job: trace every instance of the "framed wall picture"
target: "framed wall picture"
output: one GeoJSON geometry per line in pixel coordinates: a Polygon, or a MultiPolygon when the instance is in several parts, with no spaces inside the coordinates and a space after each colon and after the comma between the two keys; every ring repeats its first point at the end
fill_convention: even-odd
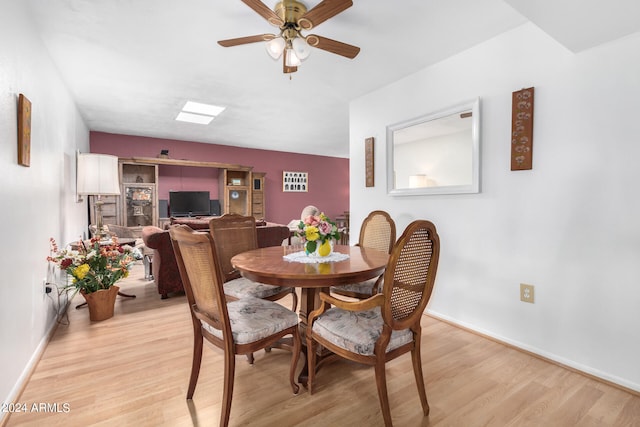
{"type": "Polygon", "coordinates": [[[308,172],[303,172],[283,171],[283,192],[308,192],[308,172]]]}
{"type": "Polygon", "coordinates": [[[23,94],[19,94],[18,105],[18,164],[24,166],[30,167],[30,158],[31,144],[30,140],[31,132],[31,102],[23,94]]]}

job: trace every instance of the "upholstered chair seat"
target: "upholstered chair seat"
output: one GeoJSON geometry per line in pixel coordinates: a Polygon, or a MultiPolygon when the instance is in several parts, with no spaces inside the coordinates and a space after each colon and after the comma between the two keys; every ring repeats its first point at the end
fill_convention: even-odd
{"type": "MultiPolygon", "coordinates": [[[[370,356],[374,355],[375,344],[382,333],[383,323],[380,307],[375,307],[372,309],[355,312],[345,310],[338,308],[331,308],[315,321],[313,325],[313,333],[341,348],[353,353],[370,356]]],[[[401,346],[412,342],[413,338],[411,330],[407,329],[392,331],[390,341],[385,352],[391,351],[401,346]]]]}
{"type": "Polygon", "coordinates": [[[379,285],[377,285],[379,278],[374,278],[369,280],[362,282],[344,285],[333,287],[331,287],[331,291],[337,293],[347,296],[351,296],[368,297],[374,295],[379,289],[379,285]]]}
{"type": "Polygon", "coordinates": [[[264,284],[262,283],[252,281],[243,277],[230,280],[224,284],[224,291],[226,295],[236,299],[251,297],[267,299],[285,292],[290,292],[289,288],[264,284]]]}
{"type": "MultiPolygon", "coordinates": [[[[227,303],[227,308],[233,339],[236,344],[246,344],[253,343],[273,335],[278,332],[292,327],[298,325],[298,318],[297,314],[279,304],[274,304],[273,302],[249,296],[245,298],[227,303]]],[[[223,339],[223,334],[221,329],[217,329],[202,320],[202,327],[218,338],[223,339]]]]}

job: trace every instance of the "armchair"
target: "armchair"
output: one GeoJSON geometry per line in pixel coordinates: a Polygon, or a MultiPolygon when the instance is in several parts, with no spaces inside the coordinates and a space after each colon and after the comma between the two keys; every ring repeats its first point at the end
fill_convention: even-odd
{"type": "Polygon", "coordinates": [[[159,293],[162,299],[168,298],[168,294],[174,292],[181,292],[184,290],[170,238],[169,232],[154,226],[145,226],[142,230],[142,239],[147,247],[153,249],[152,273],[159,293]]]}
{"type": "Polygon", "coordinates": [[[340,356],[353,361],[374,366],[379,398],[385,425],[393,426],[387,392],[385,363],[403,354],[411,351],[414,374],[424,415],[429,415],[429,407],[425,391],[420,350],[421,340],[421,317],[429,301],[435,280],[439,256],[439,238],[434,225],[430,221],[418,220],[410,223],[393,248],[385,272],[382,292],[364,300],[349,302],[331,296],[325,292],[320,292],[321,306],[310,314],[306,331],[308,366],[308,390],[312,395],[316,363],[316,348],[318,343],[340,356]]]}

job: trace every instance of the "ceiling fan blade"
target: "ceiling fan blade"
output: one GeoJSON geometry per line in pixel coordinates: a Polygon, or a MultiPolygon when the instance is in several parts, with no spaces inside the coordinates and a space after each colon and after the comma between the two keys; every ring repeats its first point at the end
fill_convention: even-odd
{"type": "Polygon", "coordinates": [[[275,26],[279,27],[284,24],[281,18],[272,10],[261,1],[259,0],[243,0],[241,1],[251,8],[265,19],[271,24],[275,26]]]}
{"type": "Polygon", "coordinates": [[[340,13],[353,5],[352,0],[324,0],[307,12],[298,20],[298,25],[304,30],[309,30],[327,20],[340,13]]]}
{"type": "Polygon", "coordinates": [[[260,35],[256,35],[237,38],[217,41],[219,42],[217,43],[224,47],[229,47],[246,44],[258,42],[262,42],[271,40],[276,37],[274,34],[262,34],[260,35]]]}
{"type": "Polygon", "coordinates": [[[286,63],[286,54],[284,54],[282,55],[283,61],[283,73],[286,74],[290,73],[297,72],[297,67],[295,66],[287,66],[286,63]]]}
{"type": "Polygon", "coordinates": [[[311,46],[336,54],[352,59],[358,55],[360,48],[356,46],[351,45],[341,42],[313,34],[306,37],[307,43],[311,46]]]}

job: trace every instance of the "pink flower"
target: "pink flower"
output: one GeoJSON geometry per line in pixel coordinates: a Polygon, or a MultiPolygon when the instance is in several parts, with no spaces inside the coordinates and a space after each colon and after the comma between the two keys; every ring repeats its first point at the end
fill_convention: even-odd
{"type": "Polygon", "coordinates": [[[328,222],[323,221],[318,224],[318,228],[323,235],[327,235],[331,233],[333,225],[328,222]]]}
{"type": "Polygon", "coordinates": [[[320,217],[318,216],[311,215],[304,219],[305,226],[306,225],[310,225],[317,226],[320,222],[320,217]]]}

